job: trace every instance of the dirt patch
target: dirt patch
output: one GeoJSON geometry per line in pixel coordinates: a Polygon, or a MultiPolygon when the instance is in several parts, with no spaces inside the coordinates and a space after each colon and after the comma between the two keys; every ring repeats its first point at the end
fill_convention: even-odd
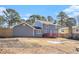
{"type": "Polygon", "coordinates": [[[8,54],[6,53],[11,54],[56,54],[54,53],[59,54],[70,54],[73,53],[71,54],[75,53],[79,53],[78,51],[75,51],[77,50],[75,49],[79,47],[79,41],[65,39],[63,38],[40,38],[42,39],[38,38],[4,38],[0,39],[0,53],[3,54],[8,54]],[[49,44],[48,41],[52,41],[56,43],[57,42],[65,42],[62,44],[49,44]]]}

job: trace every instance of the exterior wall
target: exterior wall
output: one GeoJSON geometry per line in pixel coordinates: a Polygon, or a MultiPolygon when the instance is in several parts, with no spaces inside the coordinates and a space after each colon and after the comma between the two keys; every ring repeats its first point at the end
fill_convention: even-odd
{"type": "Polygon", "coordinates": [[[77,26],[73,28],[73,38],[79,38],[79,26],[78,28],[77,26]]]}
{"type": "Polygon", "coordinates": [[[34,36],[37,37],[42,37],[43,34],[41,29],[35,29],[34,32],[34,36]]]}
{"type": "Polygon", "coordinates": [[[43,24],[43,33],[57,33],[57,26],[55,25],[49,25],[43,24]]]}
{"type": "Polygon", "coordinates": [[[59,33],[64,34],[70,33],[69,32],[68,28],[61,28],[60,30],[59,28],[59,33]]]}
{"type": "Polygon", "coordinates": [[[79,34],[79,28],[78,27],[74,27],[76,28],[73,28],[73,34],[79,34]]]}
{"type": "Polygon", "coordinates": [[[69,32],[68,28],[60,28],[58,31],[59,38],[60,37],[68,37],[66,36],[70,33],[69,32]]]}
{"type": "Polygon", "coordinates": [[[12,31],[13,33],[12,29],[8,28],[0,28],[0,37],[12,37],[12,31]]]}
{"type": "Polygon", "coordinates": [[[44,24],[43,27],[43,37],[58,37],[58,29],[56,25],[50,25],[44,24]]]}
{"type": "MultiPolygon", "coordinates": [[[[59,29],[59,36],[62,37],[68,37],[69,31],[70,30],[66,27],[64,28],[59,29]]],[[[75,26],[73,26],[72,29],[72,35],[73,33],[72,37],[75,38],[79,38],[79,27],[75,26]]]]}
{"type": "Polygon", "coordinates": [[[27,25],[17,25],[19,26],[15,26],[13,29],[13,36],[18,37],[16,36],[25,37],[31,37],[32,35],[32,38],[34,34],[33,33],[33,28],[32,28],[27,25]]]}
{"type": "MultiPolygon", "coordinates": [[[[42,36],[46,36],[47,33],[48,35],[47,34],[48,38],[50,35],[51,37],[56,36],[57,38],[58,34],[58,30],[57,25],[53,24],[50,22],[38,21],[37,20],[34,24],[34,26],[37,26],[42,28],[42,36]]],[[[36,33],[36,32],[35,31],[35,33],[36,33]]]]}

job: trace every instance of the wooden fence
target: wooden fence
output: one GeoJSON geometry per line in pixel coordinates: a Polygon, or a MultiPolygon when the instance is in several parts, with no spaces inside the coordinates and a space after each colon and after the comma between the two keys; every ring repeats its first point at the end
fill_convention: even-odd
{"type": "Polygon", "coordinates": [[[12,29],[8,28],[0,28],[0,37],[12,37],[12,29]]]}

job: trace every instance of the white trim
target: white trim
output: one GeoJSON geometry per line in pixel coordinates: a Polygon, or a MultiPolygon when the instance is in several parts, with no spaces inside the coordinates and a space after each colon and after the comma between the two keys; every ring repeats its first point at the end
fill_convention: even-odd
{"type": "Polygon", "coordinates": [[[40,29],[35,31],[38,33],[35,34],[42,34],[41,30],[40,29]]]}
{"type": "Polygon", "coordinates": [[[30,25],[26,23],[21,23],[17,25],[13,27],[13,28],[20,25],[25,24],[34,29],[36,29],[30,25]]]}
{"type": "Polygon", "coordinates": [[[35,29],[33,29],[33,38],[35,35],[35,29]]]}

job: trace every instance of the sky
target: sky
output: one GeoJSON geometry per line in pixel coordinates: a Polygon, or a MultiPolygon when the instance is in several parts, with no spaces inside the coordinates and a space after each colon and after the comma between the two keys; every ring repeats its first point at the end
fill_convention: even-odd
{"type": "Polygon", "coordinates": [[[65,12],[70,16],[75,16],[79,14],[79,6],[77,5],[73,6],[69,5],[0,5],[0,15],[4,14],[1,12],[7,8],[15,9],[19,14],[20,14],[21,18],[27,19],[29,16],[33,14],[40,15],[47,17],[47,16],[51,16],[56,19],[56,15],[57,16],[59,12],[64,11],[65,12]]]}

